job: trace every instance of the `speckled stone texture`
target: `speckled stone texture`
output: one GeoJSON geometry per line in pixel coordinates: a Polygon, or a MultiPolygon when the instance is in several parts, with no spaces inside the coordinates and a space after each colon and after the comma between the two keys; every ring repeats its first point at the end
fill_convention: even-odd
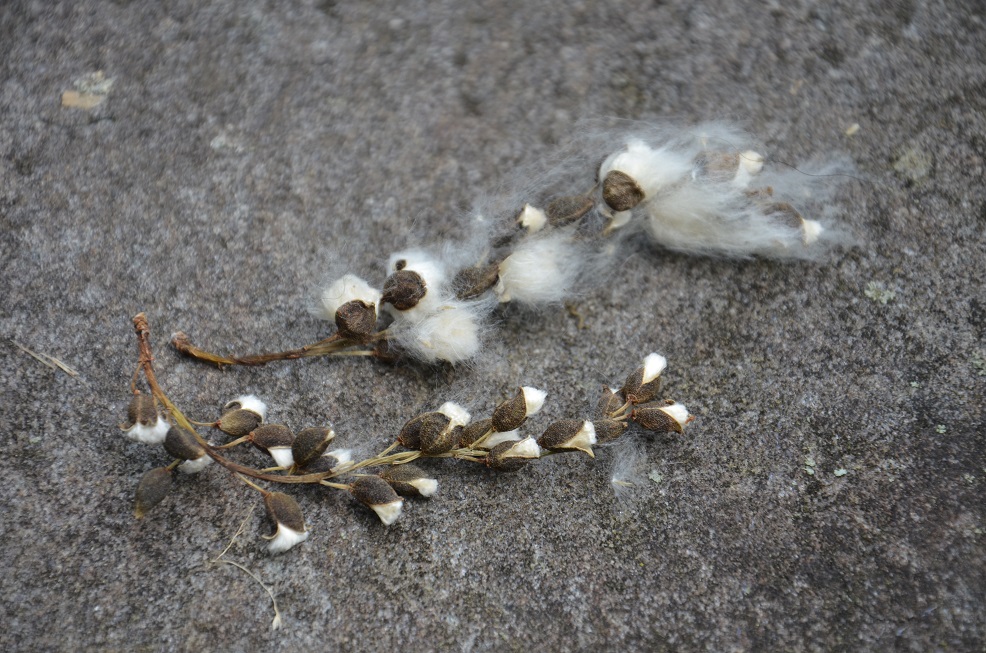
{"type": "Polygon", "coordinates": [[[4,2],[0,5],[0,451],[7,471],[0,496],[0,650],[709,651],[981,650],[986,646],[986,19],[982,2],[4,2]],[[537,314],[501,313],[481,363],[445,374],[414,365],[392,367],[361,359],[307,361],[220,371],[179,357],[166,342],[174,330],[221,351],[272,350],[316,340],[330,331],[305,310],[313,288],[346,270],[382,278],[382,266],[395,247],[462,235],[464,214],[478,197],[496,194],[515,168],[545,158],[586,116],[690,123],[714,118],[740,121],[776,163],[845,151],[858,165],[831,206],[852,244],[817,263],[698,259],[640,245],[576,305],[585,328],[561,306],[537,314]],[[553,456],[512,476],[454,462],[428,464],[441,484],[438,496],[409,506],[390,528],[340,492],[294,489],[313,535],[289,554],[271,557],[259,536],[269,532],[258,495],[214,466],[196,478],[180,478],[174,492],[143,521],[134,521],[131,501],[138,478],[169,458],[118,433],[136,360],[130,318],[145,310],[153,329],[158,375],[170,394],[193,417],[216,418],[221,405],[242,392],[256,392],[270,403],[270,419],[298,428],[332,422],[341,445],[365,454],[381,449],[410,416],[454,398],[485,415],[521,382],[550,391],[544,412],[532,421],[586,416],[602,382],[619,382],[650,351],[668,356],[667,394],[685,403],[698,418],[682,437],[638,437],[647,459],[635,495],[618,501],[610,487],[613,454],[553,456]],[[211,564],[245,519],[245,530],[226,555],[272,585],[283,613],[283,629],[272,633],[269,596],[239,568],[211,564]],[[79,371],[76,378],[39,363],[12,343],[52,356],[79,371]],[[74,82],[102,70],[112,87],[74,82]],[[92,107],[63,106],[102,92],[92,107]]]}

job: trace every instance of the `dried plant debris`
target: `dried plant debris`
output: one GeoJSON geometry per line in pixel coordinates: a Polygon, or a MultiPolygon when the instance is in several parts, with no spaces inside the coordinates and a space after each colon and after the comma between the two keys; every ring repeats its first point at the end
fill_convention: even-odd
{"type": "Polygon", "coordinates": [[[560,165],[523,175],[518,189],[476,207],[468,217],[468,238],[431,247],[412,247],[391,253],[378,274],[369,279],[348,272],[327,285],[317,298],[316,316],[335,323],[336,331],[324,339],[296,349],[243,356],[221,355],[198,348],[185,333],[177,333],[172,344],[188,356],[219,365],[254,365],[313,356],[364,356],[387,361],[407,357],[428,363],[455,364],[474,359],[482,350],[484,339],[499,321],[492,314],[508,304],[535,309],[567,302],[587,287],[604,282],[606,269],[615,269],[634,239],[646,238],[664,247],[695,254],[738,257],[817,258],[838,241],[838,232],[829,219],[831,193],[850,166],[835,159],[815,166],[809,175],[774,164],[746,134],[728,125],[710,123],[689,128],[645,127],[591,130],[559,153],[562,161],[601,161],[597,168],[560,165]]]}
{"type": "Polygon", "coordinates": [[[896,292],[886,287],[884,283],[876,281],[872,281],[867,284],[864,294],[873,301],[882,305],[886,305],[896,299],[896,292]]]}
{"type": "Polygon", "coordinates": [[[622,443],[614,460],[613,490],[622,502],[640,483],[643,453],[630,438],[645,432],[679,435],[694,418],[682,404],[669,399],[658,399],[661,378],[668,365],[664,357],[656,353],[648,355],[627,377],[621,389],[602,387],[595,418],[556,419],[540,430],[530,426],[530,418],[541,413],[549,393],[533,386],[523,386],[491,409],[487,416],[476,417],[462,405],[447,400],[436,409],[411,417],[389,445],[375,455],[356,461],[346,449],[328,449],[338,436],[330,425],[314,425],[295,432],[286,425],[267,423],[268,405],[254,395],[243,395],[226,404],[220,417],[207,423],[190,421],[159,385],[154,366],[147,318],[140,313],[133,320],[138,339],[139,359],[123,434],[141,443],[160,447],[173,461],[145,472],[136,489],[135,514],[140,519],[164,502],[177,479],[176,470],[190,476],[212,467],[223,468],[232,478],[259,492],[273,530],[266,536],[269,553],[283,553],[306,541],[312,531],[297,500],[288,491],[293,484],[320,485],[328,491],[340,490],[376,515],[382,524],[389,526],[401,518],[406,499],[432,498],[439,490],[439,482],[417,463],[432,458],[447,458],[488,468],[494,472],[517,472],[552,455],[573,454],[595,458],[595,448],[614,442],[622,443]],[[213,437],[226,443],[214,443],[198,430],[203,427],[213,429],[213,437]],[[142,377],[149,393],[136,388],[142,377]]]}
{"type": "MultiPolygon", "coordinates": [[[[585,289],[605,282],[605,270],[617,269],[635,240],[646,239],[664,248],[701,255],[790,259],[819,257],[838,241],[838,230],[831,222],[832,193],[850,167],[834,159],[805,173],[775,164],[749,136],[730,126],[710,123],[690,128],[646,127],[589,130],[560,152],[557,163],[518,175],[518,187],[477,207],[470,213],[466,239],[430,247],[410,247],[391,253],[375,275],[342,274],[319,291],[315,313],[336,328],[315,343],[275,352],[234,355],[207,352],[180,331],[170,341],[181,354],[219,366],[254,365],[312,357],[361,356],[389,363],[410,359],[447,368],[476,358],[494,327],[503,323],[505,305],[535,310],[508,313],[532,315],[546,306],[566,306],[585,289]],[[595,168],[569,163],[599,161],[595,168]]],[[[327,424],[288,425],[268,422],[268,405],[253,394],[236,397],[212,420],[196,423],[188,419],[157,380],[146,315],[133,317],[139,352],[124,435],[165,453],[172,461],[146,472],[136,487],[135,514],[139,519],[165,504],[174,484],[214,469],[258,492],[270,522],[267,551],[280,555],[315,537],[321,526],[308,523],[291,485],[315,485],[344,497],[388,527],[402,518],[409,503],[433,497],[441,490],[426,461],[438,457],[481,466],[491,473],[517,473],[554,455],[584,456],[588,462],[613,444],[611,486],[617,501],[625,505],[663,477],[649,465],[640,442],[647,433],[667,441],[679,437],[695,418],[682,403],[664,397],[660,387],[669,362],[657,352],[645,356],[618,385],[603,386],[591,412],[535,425],[549,395],[544,389],[521,384],[501,402],[478,412],[449,400],[409,419],[386,447],[370,457],[353,456],[352,449],[333,447],[338,434],[327,424]]],[[[114,81],[98,73],[83,79],[62,97],[64,106],[92,109],[106,98],[114,81]]],[[[814,475],[814,462],[808,459],[804,471],[814,475]]],[[[274,628],[281,623],[275,602],[274,628]]]]}
{"type": "Polygon", "coordinates": [[[87,110],[93,109],[102,103],[108,96],[114,84],[114,79],[106,77],[105,73],[101,70],[77,78],[73,83],[74,89],[63,91],[61,101],[63,107],[87,110]]]}

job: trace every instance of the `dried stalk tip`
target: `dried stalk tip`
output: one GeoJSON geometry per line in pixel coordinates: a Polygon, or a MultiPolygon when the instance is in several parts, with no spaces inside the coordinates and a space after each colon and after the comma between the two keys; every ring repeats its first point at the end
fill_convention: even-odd
{"type": "Polygon", "coordinates": [[[399,269],[386,279],[383,288],[382,303],[390,303],[396,310],[404,311],[415,307],[427,293],[426,283],[421,275],[409,269],[399,269]]]}
{"type": "Polygon", "coordinates": [[[628,376],[620,392],[630,403],[641,404],[653,400],[659,392],[661,381],[660,377],[667,366],[667,358],[655,353],[651,353],[644,359],[643,364],[628,376]]]}
{"type": "Polygon", "coordinates": [[[592,422],[573,419],[564,419],[551,424],[544,432],[538,440],[538,446],[555,452],[579,450],[584,452],[593,458],[595,456],[590,446],[597,443],[595,428],[592,422]]]}
{"type": "Polygon", "coordinates": [[[437,480],[431,478],[420,468],[412,464],[403,464],[390,467],[379,475],[399,494],[405,496],[431,497],[437,492],[438,486],[437,480]]]}
{"type": "Polygon", "coordinates": [[[134,511],[136,519],[142,519],[146,513],[161,502],[166,496],[172,485],[172,471],[165,467],[158,467],[145,473],[138,484],[135,495],[135,507],[134,511]]]}
{"type": "Polygon", "coordinates": [[[323,455],[336,434],[331,428],[319,427],[312,427],[303,430],[298,434],[291,446],[291,450],[294,464],[300,467],[307,466],[323,455]]]}
{"type": "Polygon", "coordinates": [[[206,455],[206,451],[199,443],[191,433],[177,426],[172,426],[168,431],[164,441],[164,448],[172,456],[188,461],[196,460],[206,455]]]}
{"type": "Polygon", "coordinates": [[[593,425],[595,430],[597,444],[603,444],[611,442],[621,437],[628,427],[627,422],[605,418],[593,421],[593,425]]]}
{"type": "Polygon", "coordinates": [[[595,201],[589,196],[580,195],[558,198],[549,203],[545,209],[547,220],[553,227],[563,227],[578,221],[594,207],[595,201]]]}
{"type": "Polygon", "coordinates": [[[683,404],[673,402],[664,406],[645,406],[636,408],[631,414],[630,419],[645,429],[660,433],[683,433],[683,427],[694,419],[688,412],[683,404]]]}
{"type": "Polygon", "coordinates": [[[603,198],[607,205],[615,211],[628,211],[637,206],[644,198],[644,193],[636,181],[627,174],[618,170],[612,170],[606,176],[603,183],[603,198]]]}
{"type": "Polygon", "coordinates": [[[387,481],[378,476],[365,476],[357,479],[350,487],[350,491],[355,498],[375,512],[384,525],[390,526],[400,515],[404,500],[398,496],[396,492],[387,481]]]}
{"type": "Polygon", "coordinates": [[[490,468],[498,471],[511,472],[518,470],[532,460],[538,459],[541,453],[539,445],[531,437],[518,441],[508,441],[502,442],[491,449],[485,460],[486,465],[490,468]]]}
{"type": "Polygon", "coordinates": [[[307,539],[309,535],[300,506],[291,496],[281,492],[270,492],[263,497],[268,516],[276,527],[274,534],[266,537],[270,542],[267,549],[272,553],[278,553],[286,551],[307,539]]]}
{"type": "Polygon", "coordinates": [[[375,306],[358,299],[354,299],[340,306],[335,313],[335,321],[339,334],[358,343],[364,343],[369,341],[376,330],[377,315],[375,306]]]}

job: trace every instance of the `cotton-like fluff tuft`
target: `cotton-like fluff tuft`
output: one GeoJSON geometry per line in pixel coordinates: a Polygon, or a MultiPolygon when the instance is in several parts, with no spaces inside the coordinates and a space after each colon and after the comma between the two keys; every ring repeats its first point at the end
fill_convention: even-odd
{"type": "Polygon", "coordinates": [[[442,361],[453,363],[458,363],[474,357],[480,350],[484,311],[481,304],[476,302],[462,302],[453,300],[444,303],[432,314],[418,321],[395,324],[395,338],[399,345],[420,360],[431,363],[442,361]]]}
{"type": "Polygon", "coordinates": [[[609,173],[616,171],[629,176],[639,187],[643,194],[645,200],[649,200],[665,188],[673,184],[690,173],[693,166],[688,154],[676,151],[670,147],[652,147],[639,138],[628,140],[625,150],[616,152],[608,157],[600,167],[599,176],[603,181],[609,173]]]}
{"type": "Polygon", "coordinates": [[[638,443],[633,440],[622,440],[612,448],[613,459],[610,485],[622,510],[629,512],[642,493],[646,486],[644,471],[647,461],[645,454],[638,443]]]}
{"type": "Polygon", "coordinates": [[[561,301],[570,295],[581,268],[585,262],[585,255],[565,231],[555,231],[545,236],[524,241],[499,266],[499,280],[494,290],[501,303],[514,302],[529,306],[537,306],[561,301]]]}
{"type": "Polygon", "coordinates": [[[782,258],[812,256],[806,248],[802,220],[795,215],[787,215],[770,202],[760,202],[744,194],[728,183],[695,183],[686,184],[646,205],[647,230],[655,241],[668,248],[692,253],[744,257],[760,255],[782,258]]]}
{"type": "Polygon", "coordinates": [[[322,291],[316,313],[322,319],[335,320],[337,310],[345,303],[355,300],[360,300],[376,308],[379,304],[381,293],[355,274],[345,274],[322,291]]]}

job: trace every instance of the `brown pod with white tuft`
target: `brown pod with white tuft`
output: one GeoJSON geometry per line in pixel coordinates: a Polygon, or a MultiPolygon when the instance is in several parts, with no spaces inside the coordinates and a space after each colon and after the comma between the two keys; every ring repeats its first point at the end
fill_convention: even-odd
{"type": "Polygon", "coordinates": [[[539,446],[545,449],[556,452],[571,451],[583,451],[591,457],[595,456],[590,446],[597,443],[595,429],[592,422],[574,419],[563,419],[551,424],[538,439],[539,446]]]}
{"type": "Polygon", "coordinates": [[[290,468],[294,463],[293,452],[292,452],[295,436],[287,426],[278,424],[272,424],[258,427],[249,434],[250,440],[254,446],[271,456],[279,467],[290,468]]]}
{"type": "Polygon", "coordinates": [[[667,361],[665,357],[655,353],[650,353],[644,360],[642,365],[629,374],[619,393],[632,404],[642,404],[654,399],[659,391],[661,383],[661,375],[667,367],[667,361]]]}
{"type": "Polygon", "coordinates": [[[694,419],[688,412],[684,405],[673,401],[663,406],[645,406],[636,408],[631,414],[630,419],[645,429],[660,433],[683,433],[683,427],[694,419]]]}
{"type": "Polygon", "coordinates": [[[521,426],[528,417],[539,412],[543,406],[547,392],[533,387],[526,386],[519,388],[514,396],[498,405],[492,414],[492,429],[497,432],[506,432],[515,430],[521,426]]]}
{"type": "Polygon", "coordinates": [[[266,404],[254,395],[244,395],[226,404],[224,413],[216,424],[217,428],[226,433],[235,437],[245,436],[262,424],[266,415],[266,404]]]}
{"type": "Polygon", "coordinates": [[[359,501],[374,511],[380,519],[383,524],[389,526],[401,515],[403,500],[386,480],[378,476],[364,476],[359,478],[350,485],[350,493],[359,501]]]}
{"type": "Polygon", "coordinates": [[[438,487],[437,480],[430,478],[425,471],[413,464],[402,464],[390,467],[380,474],[381,478],[391,485],[398,494],[405,496],[432,497],[437,491],[438,487]]]}
{"type": "Polygon", "coordinates": [[[309,465],[324,454],[327,450],[329,445],[336,435],[333,429],[325,427],[310,427],[299,432],[291,445],[291,451],[294,465],[301,467],[309,465]]]}
{"type": "Polygon", "coordinates": [[[490,468],[498,471],[511,472],[516,471],[531,461],[539,458],[541,454],[540,447],[533,438],[529,437],[519,441],[505,441],[498,444],[489,451],[484,463],[490,468]]]}
{"type": "Polygon", "coordinates": [[[276,526],[275,534],[264,538],[270,540],[268,551],[272,553],[278,553],[286,551],[307,539],[309,535],[300,506],[291,496],[281,492],[269,492],[263,497],[268,516],[276,526]]]}

